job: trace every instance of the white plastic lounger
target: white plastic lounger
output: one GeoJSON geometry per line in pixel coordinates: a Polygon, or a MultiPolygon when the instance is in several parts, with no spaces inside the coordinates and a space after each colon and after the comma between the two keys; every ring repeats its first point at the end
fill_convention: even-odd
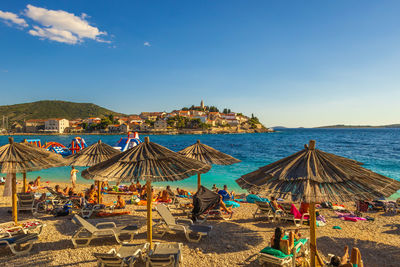
{"type": "Polygon", "coordinates": [[[160,204],[155,207],[156,211],[158,212],[162,219],[154,225],[154,230],[155,234],[160,236],[160,238],[164,236],[166,232],[175,232],[179,231],[184,233],[188,241],[193,242],[199,242],[202,237],[209,235],[210,231],[212,230],[212,226],[192,224],[194,222],[190,219],[175,219],[168,208],[164,204],[160,204]],[[194,238],[192,238],[191,235],[197,236],[194,238]]]}
{"type": "Polygon", "coordinates": [[[182,256],[182,243],[154,243],[154,249],[149,252],[146,258],[146,267],[178,267],[182,261],[183,257],[182,256]]]}
{"type": "Polygon", "coordinates": [[[8,246],[13,254],[18,255],[22,255],[27,253],[32,249],[33,245],[38,239],[38,234],[34,233],[29,234],[21,233],[13,236],[11,236],[11,233],[8,237],[4,237],[0,238],[0,247],[3,246],[8,246]]]}
{"type": "Polygon", "coordinates": [[[92,254],[97,258],[97,266],[101,267],[116,266],[126,266],[133,267],[137,260],[143,258],[143,254],[148,250],[149,244],[145,243],[146,244],[123,244],[118,250],[112,249],[107,253],[96,253],[92,254]]]}
{"type": "Polygon", "coordinates": [[[18,203],[17,201],[17,206],[18,212],[23,211],[31,211],[34,216],[36,213],[36,211],[35,198],[33,193],[17,193],[18,203]]]}
{"type": "Polygon", "coordinates": [[[73,234],[73,235],[71,240],[75,248],[79,247],[83,247],[88,246],[92,239],[97,238],[111,237],[115,237],[116,241],[121,244],[123,242],[128,242],[133,241],[134,235],[138,233],[138,227],[135,225],[131,225],[127,226],[117,227],[114,222],[104,222],[96,224],[95,226],[90,223],[78,215],[74,215],[72,221],[82,226],[73,234]],[[119,238],[123,235],[128,235],[130,239],[122,240],[119,238]]]}
{"type": "Polygon", "coordinates": [[[280,214],[275,212],[270,205],[271,204],[267,202],[255,201],[255,203],[257,206],[257,208],[254,214],[253,215],[254,218],[256,218],[259,216],[265,216],[267,219],[267,221],[271,221],[272,222],[276,219],[280,220],[279,219],[280,214]]]}

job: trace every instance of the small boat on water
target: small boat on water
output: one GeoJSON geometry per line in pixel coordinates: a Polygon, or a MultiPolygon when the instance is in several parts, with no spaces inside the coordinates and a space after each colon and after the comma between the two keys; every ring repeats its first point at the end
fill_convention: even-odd
{"type": "Polygon", "coordinates": [[[136,132],[133,133],[129,131],[127,137],[123,137],[118,141],[114,147],[114,148],[119,150],[123,152],[142,143],[142,142],[139,138],[139,134],[136,132]]]}

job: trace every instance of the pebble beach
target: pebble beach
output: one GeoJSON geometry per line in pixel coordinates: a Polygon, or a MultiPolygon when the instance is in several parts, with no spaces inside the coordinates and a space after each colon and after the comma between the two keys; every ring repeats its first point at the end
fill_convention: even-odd
{"type": "MultiPolygon", "coordinates": [[[[213,230],[210,236],[197,243],[189,243],[183,234],[167,234],[160,239],[154,236],[154,242],[178,242],[183,243],[183,259],[182,266],[259,266],[256,254],[268,244],[276,226],[283,227],[286,231],[298,228],[291,222],[268,222],[263,216],[254,220],[253,215],[256,209],[256,204],[242,203],[240,208],[235,208],[232,220],[210,219],[203,224],[213,225],[213,230]]],[[[364,221],[352,222],[340,220],[332,210],[321,209],[320,213],[327,219],[327,225],[317,228],[317,239],[318,249],[325,257],[329,254],[342,255],[344,246],[348,245],[351,249],[354,245],[360,249],[365,266],[397,266],[400,261],[400,215],[380,212],[373,212],[366,214],[376,220],[373,221],[364,221]],[[333,229],[333,226],[339,226],[343,229],[333,229]]],[[[72,215],[57,217],[47,214],[41,214],[35,218],[29,213],[19,213],[19,222],[39,220],[46,224],[41,235],[29,254],[24,256],[13,256],[8,249],[1,248],[0,265],[5,266],[96,266],[96,260],[92,253],[97,252],[107,252],[111,249],[120,247],[113,238],[93,240],[88,247],[74,249],[70,238],[79,227],[71,221],[72,215]]],[[[112,221],[119,225],[135,224],[139,226],[139,232],[132,242],[137,244],[146,243],[146,206],[127,205],[126,210],[131,214],[113,217],[103,218],[93,217],[87,220],[93,223],[112,221]]],[[[10,198],[1,197],[0,216],[0,223],[11,222],[10,206],[11,202],[10,198]]],[[[309,226],[301,225],[300,230],[301,236],[308,237],[309,233],[309,226]]],[[[104,203],[116,201],[116,195],[106,195],[104,197],[104,203]]],[[[171,210],[176,217],[186,218],[186,214],[176,210],[171,210]]],[[[90,186],[90,184],[78,184],[77,189],[81,191],[90,186]]],[[[346,209],[355,210],[354,203],[346,203],[346,209]]],[[[157,213],[153,211],[153,219],[160,218],[157,213]]],[[[0,186],[0,196],[4,187],[0,186]]],[[[57,183],[64,187],[68,184],[57,183]]],[[[48,185],[54,187],[55,183],[50,183],[48,185]]],[[[140,263],[136,266],[145,266],[140,263]]],[[[129,196],[123,197],[128,200],[129,196]]]]}

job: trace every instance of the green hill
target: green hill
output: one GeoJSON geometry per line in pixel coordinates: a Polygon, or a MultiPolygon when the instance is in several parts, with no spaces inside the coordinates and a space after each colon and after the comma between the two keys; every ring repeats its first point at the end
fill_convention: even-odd
{"type": "Polygon", "coordinates": [[[63,101],[42,100],[37,102],[9,105],[0,106],[0,120],[3,115],[8,116],[9,122],[16,121],[21,122],[25,120],[32,119],[63,118],[69,119],[95,117],[102,117],[110,114],[117,115],[123,115],[91,103],[78,103],[63,101]]]}

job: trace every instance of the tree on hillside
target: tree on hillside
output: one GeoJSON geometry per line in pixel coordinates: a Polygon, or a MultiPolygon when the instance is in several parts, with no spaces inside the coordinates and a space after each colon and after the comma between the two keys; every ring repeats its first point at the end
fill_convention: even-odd
{"type": "Polygon", "coordinates": [[[219,112],[219,109],[218,108],[214,106],[211,106],[208,108],[209,112],[219,112]]]}

